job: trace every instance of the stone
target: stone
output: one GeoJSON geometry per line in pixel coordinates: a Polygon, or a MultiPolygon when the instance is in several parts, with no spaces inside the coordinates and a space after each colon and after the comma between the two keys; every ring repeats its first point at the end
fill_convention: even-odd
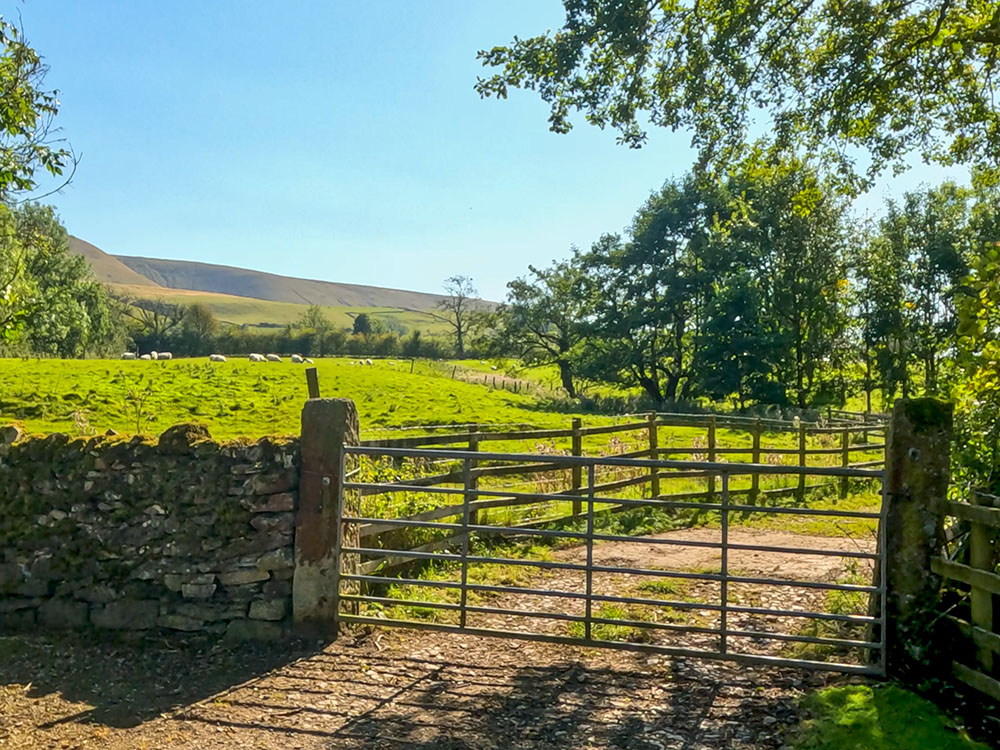
{"type": "Polygon", "coordinates": [[[257,583],[229,586],[225,587],[224,591],[227,597],[233,601],[248,602],[258,596],[261,591],[261,585],[257,583]]]}
{"type": "Polygon", "coordinates": [[[177,574],[166,574],[163,579],[164,584],[167,589],[174,592],[180,592],[182,584],[184,583],[184,576],[177,574]]]}
{"type": "Polygon", "coordinates": [[[219,574],[219,581],[225,586],[239,585],[259,582],[268,580],[270,576],[269,572],[265,570],[255,569],[243,569],[235,571],[222,573],[219,574]]]}
{"type": "Polygon", "coordinates": [[[292,548],[289,546],[267,552],[260,557],[257,563],[257,567],[262,570],[272,571],[285,570],[289,570],[294,568],[294,558],[292,548]]]}
{"type": "Polygon", "coordinates": [[[161,453],[179,455],[187,453],[196,443],[211,440],[210,432],[205,425],[193,423],[182,423],[168,428],[159,436],[158,448],[161,453]]]}
{"type": "Polygon", "coordinates": [[[286,616],[288,607],[286,599],[268,599],[264,600],[258,600],[251,602],[249,610],[249,618],[256,620],[260,620],[277,621],[282,619],[286,616]]]}
{"type": "Polygon", "coordinates": [[[178,614],[160,616],[157,621],[157,626],[168,629],[183,631],[198,631],[204,629],[206,623],[202,620],[188,617],[178,614]]]}
{"type": "Polygon", "coordinates": [[[91,610],[90,617],[92,623],[99,628],[119,630],[138,630],[154,628],[158,618],[158,602],[151,600],[127,600],[107,604],[102,607],[95,607],[91,610]]]}
{"type": "Polygon", "coordinates": [[[10,424],[0,427],[0,444],[6,445],[10,445],[17,441],[24,435],[24,431],[17,425],[10,424]]]}
{"type": "Polygon", "coordinates": [[[261,496],[253,496],[247,497],[241,500],[241,505],[248,510],[252,512],[283,512],[294,511],[296,504],[296,497],[294,493],[290,492],[283,492],[274,494],[261,496]]]}
{"type": "Polygon", "coordinates": [[[284,471],[280,473],[274,473],[254,475],[246,482],[245,487],[252,495],[269,495],[286,492],[295,488],[298,483],[297,473],[293,471],[284,471]]]}
{"type": "Polygon", "coordinates": [[[48,596],[50,593],[50,581],[41,579],[29,579],[16,587],[14,591],[20,596],[31,597],[48,596]]]}
{"type": "Polygon", "coordinates": [[[246,618],[248,606],[234,603],[200,603],[188,602],[177,607],[176,614],[186,617],[210,622],[242,618],[246,618]]]}
{"type": "Polygon", "coordinates": [[[226,638],[234,640],[251,640],[272,641],[280,639],[282,635],[282,628],[278,623],[259,620],[234,620],[229,623],[226,632],[226,638]]]}
{"type": "Polygon", "coordinates": [[[250,522],[251,526],[255,529],[262,532],[276,532],[290,535],[294,528],[294,514],[290,513],[280,513],[278,514],[260,514],[253,517],[250,522]]]}
{"type": "Polygon", "coordinates": [[[105,604],[114,601],[120,597],[120,592],[108,585],[104,584],[99,584],[84,589],[77,594],[77,598],[87,602],[105,604]]]}
{"type": "Polygon", "coordinates": [[[0,592],[5,593],[11,591],[19,585],[23,579],[23,575],[20,566],[15,563],[0,564],[0,592]]]}
{"type": "Polygon", "coordinates": [[[274,597],[274,596],[281,597],[290,596],[292,592],[291,582],[287,580],[269,580],[262,585],[262,592],[265,596],[274,597]]]}
{"type": "Polygon", "coordinates": [[[38,621],[41,626],[57,629],[70,629],[83,627],[86,623],[88,618],[88,607],[87,603],[64,599],[50,599],[42,604],[38,610],[38,621]]]}
{"type": "Polygon", "coordinates": [[[181,586],[182,595],[186,598],[203,599],[209,599],[214,593],[217,587],[215,583],[205,584],[186,583],[181,586]]]}
{"type": "Polygon", "coordinates": [[[37,608],[40,604],[42,600],[35,598],[5,598],[0,600],[0,613],[4,613],[16,611],[29,608],[37,608]]]}

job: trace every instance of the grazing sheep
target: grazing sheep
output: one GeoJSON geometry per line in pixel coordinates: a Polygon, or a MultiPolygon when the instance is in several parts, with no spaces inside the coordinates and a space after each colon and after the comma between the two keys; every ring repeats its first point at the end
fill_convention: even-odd
{"type": "Polygon", "coordinates": [[[370,358],[365,360],[365,365],[370,366],[374,365],[373,364],[373,362],[370,358]]]}
{"type": "Polygon", "coordinates": [[[309,358],[305,358],[304,362],[307,364],[314,364],[314,362],[313,360],[309,358]]]}
{"type": "Polygon", "coordinates": [[[135,353],[131,352],[126,352],[122,354],[122,359],[125,360],[134,360],[137,358],[135,353]]]}
{"type": "Polygon", "coordinates": [[[160,352],[155,355],[155,359],[160,360],[172,360],[172,352],[160,352]]]}
{"type": "Polygon", "coordinates": [[[152,358],[150,354],[144,354],[139,357],[139,359],[144,360],[151,360],[152,358]]]}
{"type": "Polygon", "coordinates": [[[492,365],[494,366],[491,366],[491,370],[494,371],[498,370],[498,368],[496,365],[492,365]]]}
{"type": "Polygon", "coordinates": [[[249,356],[249,362],[265,362],[266,360],[264,356],[260,354],[256,353],[251,353],[249,356]]]}
{"type": "Polygon", "coordinates": [[[210,362],[225,362],[227,361],[225,356],[220,354],[213,354],[209,356],[210,362]]]}
{"type": "Polygon", "coordinates": [[[291,357],[291,362],[293,363],[300,364],[304,362],[304,358],[300,355],[294,353],[291,357]]]}
{"type": "Polygon", "coordinates": [[[151,351],[149,357],[152,360],[157,360],[158,356],[158,352],[154,351],[151,351]]]}
{"type": "Polygon", "coordinates": [[[281,362],[282,360],[280,356],[274,353],[265,355],[268,362],[281,362]]]}

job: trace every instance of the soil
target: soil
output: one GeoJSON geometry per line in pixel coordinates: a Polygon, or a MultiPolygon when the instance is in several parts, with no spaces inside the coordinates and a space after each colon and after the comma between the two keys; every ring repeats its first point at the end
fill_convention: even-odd
{"type": "MultiPolygon", "coordinates": [[[[798,715],[798,700],[805,691],[843,679],[832,674],[544,643],[382,628],[350,630],[334,643],[222,644],[187,638],[102,639],[37,634],[0,638],[0,748],[107,748],[111,750],[175,748],[252,748],[282,750],[324,748],[443,748],[449,750],[517,748],[604,748],[701,750],[782,748],[798,715]]],[[[718,550],[629,542],[595,546],[595,563],[627,566],[703,570],[718,565],[718,550]]],[[[790,570],[786,553],[730,551],[730,568],[746,575],[833,581],[844,567],[842,557],[808,556],[790,570]]],[[[730,543],[858,550],[854,541],[750,530],[733,530],[730,543]]],[[[804,602],[789,596],[789,587],[775,586],[756,593],[752,606],[823,607],[822,592],[807,592],[804,602]]],[[[572,591],[579,583],[572,571],[542,575],[532,584],[572,591]]],[[[595,584],[598,591],[630,591],[635,581],[614,574],[595,584]]],[[[704,634],[669,632],[669,643],[684,647],[706,647],[704,634]]],[[[521,594],[500,596],[489,603],[508,608],[527,606],[521,594]]],[[[673,532],[675,538],[707,541],[717,530],[673,532]]],[[[565,600],[534,596],[532,606],[565,607],[565,600]]],[[[747,639],[743,647],[754,653],[773,653],[773,647],[747,639]]],[[[509,626],[502,616],[482,615],[476,625],[509,626]]],[[[719,594],[717,582],[691,584],[706,596],[719,594]]],[[[557,559],[580,560],[581,549],[558,550],[557,559]]],[[[541,627],[566,629],[557,619],[541,627]]],[[[737,618],[731,627],[755,625],[737,618]]]]}

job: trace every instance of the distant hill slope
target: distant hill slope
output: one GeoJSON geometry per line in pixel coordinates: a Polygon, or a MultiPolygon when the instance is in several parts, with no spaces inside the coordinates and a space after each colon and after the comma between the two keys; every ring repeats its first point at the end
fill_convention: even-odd
{"type": "Polygon", "coordinates": [[[70,235],[69,240],[69,248],[71,252],[82,255],[87,258],[97,279],[106,283],[155,288],[160,286],[134,270],[113,256],[106,253],[92,244],[70,235]]]}
{"type": "Polygon", "coordinates": [[[112,256],[141,277],[161,286],[176,289],[218,293],[286,303],[349,307],[389,307],[416,310],[432,310],[443,297],[438,295],[377,287],[295,278],[239,268],[189,261],[166,260],[126,256],[112,256]]]}

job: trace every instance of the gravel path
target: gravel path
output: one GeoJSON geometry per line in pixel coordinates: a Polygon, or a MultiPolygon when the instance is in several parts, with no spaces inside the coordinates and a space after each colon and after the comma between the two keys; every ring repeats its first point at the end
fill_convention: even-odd
{"type": "MultiPolygon", "coordinates": [[[[332,644],[225,645],[189,639],[103,640],[36,635],[0,638],[0,748],[108,748],[112,750],[199,748],[279,750],[333,748],[441,748],[452,750],[611,748],[675,750],[776,749],[786,744],[786,728],[797,720],[797,701],[804,691],[845,678],[795,670],[756,668],[707,660],[686,660],[617,651],[414,631],[354,630],[332,644]]],[[[634,566],[703,569],[711,566],[718,551],[636,543],[612,543],[594,549],[597,561],[634,566]]],[[[730,564],[749,573],[830,579],[838,574],[840,558],[820,557],[790,567],[769,553],[747,553],[730,564]]],[[[843,544],[857,550],[851,541],[746,531],[732,541],[802,546],[843,544]]],[[[790,599],[787,587],[756,601],[777,606],[823,606],[816,592],[799,593],[809,600],[790,599]]],[[[576,586],[571,572],[537,579],[557,588],[576,586]]],[[[669,635],[681,646],[699,646],[701,635],[669,635]]],[[[558,550],[560,559],[578,559],[580,549],[558,550]]],[[[600,585],[618,591],[624,583],[610,576],[600,585]]],[[[517,594],[500,597],[500,606],[520,605],[517,594]]],[[[676,532],[698,538],[712,531],[676,532]]],[[[493,615],[489,625],[505,624],[493,615]]]]}

